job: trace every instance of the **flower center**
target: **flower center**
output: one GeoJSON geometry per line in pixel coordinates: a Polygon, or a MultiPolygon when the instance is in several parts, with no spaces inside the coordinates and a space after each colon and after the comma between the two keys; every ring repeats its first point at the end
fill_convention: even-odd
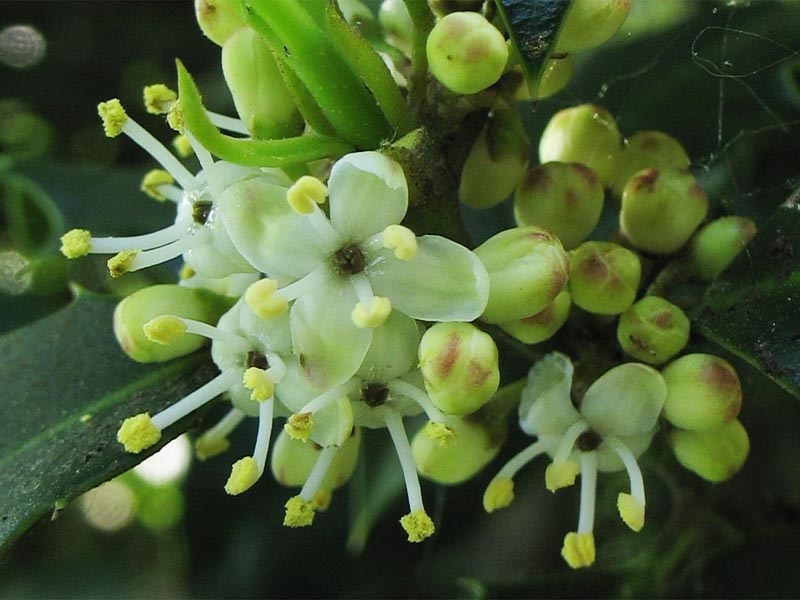
{"type": "Polygon", "coordinates": [[[269,363],[265,355],[257,351],[249,351],[245,360],[245,368],[255,367],[260,369],[265,370],[269,368],[269,363]]]}
{"type": "Polygon", "coordinates": [[[351,276],[362,272],[366,266],[366,261],[363,252],[359,246],[353,243],[349,243],[334,253],[332,260],[334,268],[339,275],[344,276],[351,276]]]}
{"type": "Polygon", "coordinates": [[[576,445],[579,450],[583,452],[590,452],[596,450],[602,442],[601,436],[593,430],[589,429],[581,434],[576,441],[576,445]]]}
{"type": "Polygon", "coordinates": [[[362,398],[367,405],[371,407],[376,407],[385,403],[388,398],[389,390],[383,383],[370,383],[362,388],[362,398]]]}
{"type": "Polygon", "coordinates": [[[197,201],[193,204],[192,215],[194,222],[200,225],[204,225],[206,222],[211,212],[213,205],[212,201],[197,201]]]}

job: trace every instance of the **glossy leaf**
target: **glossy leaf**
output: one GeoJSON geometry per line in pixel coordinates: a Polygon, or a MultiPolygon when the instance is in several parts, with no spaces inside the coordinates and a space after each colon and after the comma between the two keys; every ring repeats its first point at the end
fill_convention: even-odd
{"type": "Polygon", "coordinates": [[[190,426],[194,418],[187,418],[167,430],[157,446],[139,455],[128,455],[114,439],[120,423],[128,416],[145,411],[157,411],[174,402],[212,377],[216,371],[202,352],[175,361],[154,366],[134,363],[121,352],[113,336],[111,324],[115,300],[97,296],[79,296],[70,306],[44,319],[0,337],[0,354],[3,358],[0,385],[3,395],[0,443],[0,553],[7,551],[11,544],[40,518],[56,513],[76,496],[132,467],[190,426]]]}

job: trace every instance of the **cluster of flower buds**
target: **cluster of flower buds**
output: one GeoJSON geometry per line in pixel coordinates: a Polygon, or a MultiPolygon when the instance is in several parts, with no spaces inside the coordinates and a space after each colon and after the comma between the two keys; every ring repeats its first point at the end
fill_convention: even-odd
{"type": "MultiPolygon", "coordinates": [[[[571,568],[590,566],[596,557],[593,529],[597,472],[627,471],[631,488],[617,496],[620,518],[635,532],[645,525],[645,492],[638,460],[663,426],[680,464],[711,482],[727,479],[741,467],[748,452],[747,434],[737,419],[742,397],[738,377],[728,362],[708,354],[679,355],[689,342],[690,324],[682,309],[657,294],[641,292],[651,264],[672,257],[663,269],[706,282],[717,275],[756,232],[750,220],[728,216],[699,228],[708,215],[708,198],[690,173],[688,156],[678,142],[662,132],[637,132],[624,142],[611,113],[589,103],[557,112],[538,142],[539,164],[529,169],[530,144],[513,103],[520,98],[516,87],[492,107],[464,161],[457,187],[460,199],[474,208],[492,207],[512,195],[516,227],[499,232],[472,250],[448,238],[407,227],[414,171],[378,148],[394,133],[408,133],[405,87],[411,58],[428,67],[432,85],[468,97],[521,77],[520,59],[500,23],[490,22],[478,2],[430,2],[438,18],[424,41],[406,3],[385,0],[376,19],[356,0],[339,0],[319,9],[290,0],[255,1],[244,10],[233,0],[196,0],[197,19],[205,35],[222,48],[222,67],[239,119],[206,111],[187,71],[179,63],[178,94],[161,84],[145,88],[147,111],[164,115],[201,167],[196,174],[129,116],[117,99],[99,104],[99,112],[107,135],[127,134],[162,166],[144,177],[141,189],[155,199],[176,204],[175,223],[162,230],[131,237],[99,237],[79,228],[62,236],[62,251],[68,258],[107,253],[112,277],[182,257],[181,282],[142,289],[120,302],[113,324],[122,349],[136,361],[157,363],[193,352],[208,342],[218,376],[159,413],[132,415],[121,424],[116,438],[132,454],[157,446],[165,429],[222,394],[231,401],[227,415],[196,439],[196,455],[204,460],[227,451],[231,432],[248,417],[259,419],[252,453],[233,462],[224,490],[234,496],[251,488],[266,471],[275,418],[284,423],[272,447],[270,467],[277,482],[302,489],[286,502],[285,526],[308,526],[355,470],[363,428],[388,430],[405,480],[410,511],[399,520],[413,543],[429,538],[435,527],[424,506],[418,474],[448,486],[467,480],[493,460],[505,439],[511,385],[501,388],[497,337],[534,345],[554,337],[575,315],[587,322],[617,323],[602,364],[617,364],[591,383],[565,353],[549,352],[531,367],[518,403],[519,428],[538,439],[506,464],[487,487],[483,505],[489,513],[511,503],[515,473],[539,454],[551,457],[544,483],[553,492],[581,481],[579,524],[564,540],[562,554],[571,568]],[[370,21],[383,29],[385,52],[379,57],[348,23],[370,21]],[[618,209],[619,229],[614,241],[596,238],[601,214],[618,209]],[[410,442],[405,422],[423,414],[423,422],[410,442]],[[606,192],[617,200],[614,208],[605,205],[606,192]],[[619,348],[635,362],[621,362],[619,348]]],[[[539,86],[539,98],[558,90],[571,76],[570,53],[599,45],[620,29],[630,0],[572,0],[539,86]]]]}

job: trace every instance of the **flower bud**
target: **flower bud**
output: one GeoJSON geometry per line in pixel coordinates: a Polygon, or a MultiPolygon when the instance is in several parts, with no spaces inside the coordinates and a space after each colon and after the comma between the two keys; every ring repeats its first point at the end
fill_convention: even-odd
{"type": "Polygon", "coordinates": [[[412,55],[413,44],[416,33],[413,23],[403,0],[383,0],[378,11],[378,19],[384,31],[386,39],[389,43],[397,48],[405,55],[409,57],[412,55]]]}
{"type": "Polygon", "coordinates": [[[662,372],[667,384],[668,394],[664,406],[664,416],[674,427],[694,431],[704,431],[717,428],[735,418],[738,414],[741,406],[742,394],[739,378],[731,365],[723,359],[714,355],[697,353],[683,356],[667,365],[662,372]]]}
{"type": "Polygon", "coordinates": [[[451,91],[461,94],[474,94],[496,83],[504,71],[508,58],[508,47],[502,34],[478,12],[455,12],[447,15],[436,24],[429,34],[426,46],[426,51],[430,70],[434,77],[451,91]]]}
{"type": "Polygon", "coordinates": [[[613,175],[612,189],[617,196],[621,196],[627,181],[638,172],[644,169],[651,168],[664,169],[662,168],[688,169],[690,162],[688,156],[682,146],[677,140],[666,134],[658,131],[639,131],[626,140],[622,149],[615,159],[613,175]]]}
{"type": "MultiPolygon", "coordinates": [[[[537,93],[537,100],[545,99],[561,91],[568,83],[572,77],[574,69],[574,61],[571,55],[566,55],[561,57],[549,59],[540,78],[537,93]]],[[[516,93],[514,99],[518,101],[528,101],[532,100],[527,84],[523,81],[516,93]]]]}
{"type": "Polygon", "coordinates": [[[465,11],[471,11],[480,12],[484,0],[429,0],[429,4],[431,9],[437,16],[442,17],[452,12],[465,11]]]}
{"type": "Polygon", "coordinates": [[[221,47],[232,33],[238,29],[245,26],[245,22],[240,15],[235,0],[195,0],[195,11],[197,22],[205,36],[221,47]]]}
{"type": "Polygon", "coordinates": [[[539,146],[539,158],[541,163],[554,161],[583,163],[594,171],[605,186],[610,183],[613,170],[614,159],[620,149],[621,137],[613,116],[604,108],[590,104],[584,104],[559,111],[550,119],[541,136],[539,146]]]}
{"type": "Polygon", "coordinates": [[[570,277],[569,288],[574,304],[591,313],[607,315],[619,314],[630,308],[636,297],[641,275],[641,265],[638,256],[633,252],[619,245],[608,242],[588,241],[569,253],[570,277]]]}
{"type": "Polygon", "coordinates": [[[755,224],[750,219],[736,216],[729,216],[720,218],[704,226],[691,239],[688,246],[686,268],[691,270],[693,276],[703,281],[711,281],[730,264],[747,243],[754,237],[757,231],[755,224]]]}
{"type": "Polygon", "coordinates": [[[459,198],[466,204],[474,208],[488,208],[501,202],[509,196],[526,171],[529,158],[529,145],[526,133],[516,110],[498,111],[488,120],[472,148],[464,164],[459,187],[459,198]]]}
{"type": "Polygon", "coordinates": [[[498,324],[505,332],[522,342],[528,344],[537,344],[552,337],[563,325],[568,318],[571,305],[571,298],[567,289],[563,289],[558,295],[553,302],[540,312],[525,318],[498,324]]]}
{"type": "Polygon", "coordinates": [[[446,444],[442,444],[428,436],[423,429],[417,432],[411,443],[412,452],[419,472],[423,477],[444,485],[454,485],[470,479],[492,460],[501,449],[503,438],[492,436],[489,430],[480,420],[469,417],[446,416],[445,425],[454,432],[453,440],[446,444]]]}
{"type": "Polygon", "coordinates": [[[463,415],[473,413],[490,399],[496,393],[499,383],[498,352],[492,337],[469,323],[436,323],[423,334],[418,351],[419,363],[427,393],[434,405],[445,413],[452,415],[463,415]]]}
{"type": "Polygon", "coordinates": [[[556,236],[538,227],[528,226],[505,230],[493,236],[474,250],[488,272],[490,281],[489,301],[481,319],[490,323],[500,323],[524,318],[542,311],[552,302],[565,286],[569,277],[569,263],[562,245],[556,236]]]}
{"type": "Polygon", "coordinates": [[[585,50],[598,46],[610,39],[620,28],[626,19],[630,6],[630,0],[572,0],[565,16],[555,44],[554,52],[558,53],[585,50]]]}
{"type": "Polygon", "coordinates": [[[675,429],[670,432],[670,443],[677,459],[682,466],[710,482],[722,482],[732,477],[741,469],[749,452],[749,440],[747,432],[739,420],[734,419],[718,428],[705,431],[690,431],[675,429]]]}
{"type": "Polygon", "coordinates": [[[574,248],[586,239],[598,223],[603,206],[604,194],[602,185],[598,177],[591,169],[580,163],[549,162],[531,169],[521,181],[514,194],[514,217],[519,226],[536,225],[556,234],[566,249],[574,248]]]}
{"type": "Polygon", "coordinates": [[[181,335],[167,346],[149,340],[142,327],[156,317],[163,315],[171,315],[214,324],[230,306],[230,300],[203,289],[193,289],[171,284],[165,284],[142,288],[122,300],[117,306],[114,313],[114,333],[123,351],[133,359],[139,362],[162,362],[194,352],[205,344],[207,340],[201,336],[189,334],[181,335]]]}
{"type": "Polygon", "coordinates": [[[648,296],[638,301],[620,316],[617,331],[617,338],[624,352],[636,359],[653,365],[664,363],[683,349],[688,342],[690,329],[689,320],[680,308],[657,296],[648,296]]]}
{"type": "Polygon", "coordinates": [[[623,234],[633,245],[645,251],[657,254],[671,254],[680,249],[707,215],[709,199],[688,170],[668,169],[646,169],[631,177],[623,190],[620,217],[620,227],[623,234]]]}
{"type": "Polygon", "coordinates": [[[227,85],[233,97],[237,112],[251,134],[254,138],[278,138],[295,136],[303,132],[304,124],[303,119],[297,110],[292,97],[285,86],[269,45],[258,33],[248,28],[242,28],[229,36],[222,47],[222,68],[227,85]]]}

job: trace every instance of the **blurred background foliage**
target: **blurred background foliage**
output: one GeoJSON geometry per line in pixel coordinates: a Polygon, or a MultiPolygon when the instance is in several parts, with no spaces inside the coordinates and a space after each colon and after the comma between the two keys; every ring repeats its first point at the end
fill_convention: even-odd
{"type": "MultiPolygon", "coordinates": [[[[160,463],[176,465],[167,482],[142,469],[125,475],[53,514],[53,522],[36,527],[0,562],[0,596],[5,597],[595,597],[617,596],[796,597],[800,590],[800,477],[800,405],[784,391],[742,362],[726,355],[737,366],[746,392],[741,417],[751,435],[751,454],[743,470],[729,482],[712,486],[680,468],[663,442],[654,445],[643,461],[648,490],[648,525],[636,536],[617,517],[614,498],[625,485],[624,475],[600,478],[596,534],[599,556],[594,568],[572,573],[558,555],[563,535],[577,519],[577,489],[552,495],[543,487],[544,460],[530,467],[517,478],[517,498],[510,508],[488,516],[481,510],[482,491],[497,467],[530,441],[514,430],[500,457],[473,481],[451,489],[423,484],[438,534],[422,545],[408,545],[396,519],[405,511],[400,472],[381,432],[365,436],[360,472],[309,529],[282,528],[283,502],[292,494],[267,478],[246,494],[232,499],[221,490],[230,466],[222,459],[191,467],[186,442],[160,463]]],[[[69,227],[86,226],[100,233],[132,234],[155,229],[171,221],[170,209],[147,199],[138,190],[139,179],[151,166],[144,153],[123,138],[105,139],[95,113],[96,102],[118,96],[136,119],[168,144],[173,132],[141,108],[141,86],[159,81],[174,85],[174,59],[179,56],[193,73],[209,108],[232,115],[234,109],[221,78],[218,47],[204,39],[195,25],[191,2],[3,2],[0,22],[0,331],[7,331],[51,313],[70,302],[69,281],[116,295],[170,275],[164,271],[108,281],[100,261],[68,266],[55,254],[58,236],[69,227]]],[[[796,0],[707,1],[703,0],[634,0],[630,21],[612,43],[579,58],[575,78],[562,93],[522,111],[533,141],[556,110],[581,102],[600,102],[614,114],[624,135],[643,129],[660,129],[681,140],[692,158],[693,168],[712,199],[714,214],[743,213],[761,225],[800,183],[800,2],[796,0]]],[[[463,211],[477,241],[512,223],[508,204],[486,212],[463,211]]],[[[528,366],[521,357],[509,356],[504,364],[508,381],[523,374],[528,366]]],[[[230,454],[242,455],[253,432],[242,427],[230,454]]],[[[691,348],[720,353],[719,348],[697,337],[691,348]]]]}

